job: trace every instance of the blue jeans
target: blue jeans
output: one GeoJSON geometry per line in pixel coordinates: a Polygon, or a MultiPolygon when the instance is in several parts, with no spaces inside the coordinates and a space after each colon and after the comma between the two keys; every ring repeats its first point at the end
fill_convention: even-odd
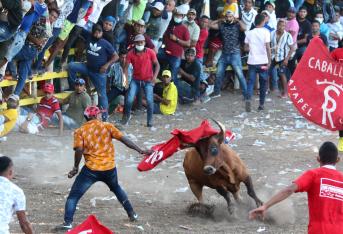
{"type": "Polygon", "coordinates": [[[230,54],[222,54],[218,62],[217,72],[216,77],[214,88],[214,92],[216,93],[220,93],[222,85],[223,79],[227,66],[230,65],[233,69],[239,80],[243,95],[246,99],[247,91],[247,85],[242,69],[241,57],[240,53],[234,53],[230,54]]]}
{"type": "Polygon", "coordinates": [[[134,99],[137,93],[140,88],[143,88],[145,93],[147,104],[147,125],[152,125],[153,123],[153,111],[154,107],[153,96],[153,85],[151,82],[145,81],[141,81],[133,79],[132,78],[125,102],[124,113],[126,117],[129,117],[134,99]]]}
{"type": "Polygon", "coordinates": [[[116,196],[119,202],[121,203],[128,214],[134,211],[132,206],[125,192],[118,183],[117,172],[116,168],[106,171],[95,171],[91,170],[84,166],[79,174],[76,178],[73,184],[65,205],[65,210],[64,221],[67,223],[72,223],[77,204],[79,200],[91,186],[95,183],[99,181],[104,182],[116,196]]]}
{"type": "Polygon", "coordinates": [[[162,48],[160,48],[157,56],[159,61],[163,61],[169,64],[169,69],[171,72],[172,76],[172,80],[177,88],[178,88],[178,85],[179,81],[177,76],[178,74],[181,63],[181,58],[176,57],[166,54],[164,49],[162,48]]]}
{"type": "Polygon", "coordinates": [[[24,31],[19,30],[17,33],[16,35],[15,33],[14,39],[10,46],[9,47],[7,52],[5,56],[5,58],[8,60],[6,61],[11,61],[19,52],[23,47],[25,45],[25,41],[27,37],[28,33],[24,31]]]}
{"type": "Polygon", "coordinates": [[[19,74],[18,82],[14,91],[14,94],[19,95],[22,91],[25,85],[26,80],[31,70],[32,60],[34,59],[38,52],[36,47],[26,44],[25,44],[19,52],[14,58],[18,63],[18,76],[19,74]]]}
{"type": "Polygon", "coordinates": [[[154,106],[154,108],[153,113],[156,114],[162,114],[161,110],[160,109],[160,103],[156,103],[155,101],[154,106]]]}
{"type": "Polygon", "coordinates": [[[2,42],[6,41],[10,39],[14,36],[17,31],[15,30],[11,30],[10,27],[9,23],[7,22],[0,21],[0,42],[2,42]]]}
{"type": "Polygon", "coordinates": [[[38,55],[37,60],[34,65],[34,68],[39,70],[43,68],[42,66],[42,62],[44,57],[44,55],[46,51],[53,43],[60,33],[61,29],[62,28],[53,28],[52,37],[51,36],[42,50],[38,55]]]}
{"type": "Polygon", "coordinates": [[[265,101],[266,91],[266,86],[268,78],[268,70],[261,69],[261,67],[264,65],[248,65],[248,76],[249,78],[247,86],[247,99],[250,101],[253,95],[253,92],[256,79],[256,75],[259,74],[260,94],[260,98],[259,103],[260,101],[260,106],[263,106],[265,101]]]}
{"type": "Polygon", "coordinates": [[[108,116],[108,100],[106,92],[106,84],[107,74],[105,73],[99,73],[91,71],[88,69],[85,63],[73,62],[72,62],[68,64],[68,78],[69,88],[73,90],[75,80],[77,79],[77,73],[82,74],[80,75],[88,76],[93,84],[98,94],[98,99],[99,107],[105,111],[102,116],[103,120],[106,121],[108,116]]]}

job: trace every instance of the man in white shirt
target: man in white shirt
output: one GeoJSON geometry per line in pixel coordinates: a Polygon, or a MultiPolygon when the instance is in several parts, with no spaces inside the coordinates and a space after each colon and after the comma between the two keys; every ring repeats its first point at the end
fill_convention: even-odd
{"type": "Polygon", "coordinates": [[[258,14],[255,19],[255,25],[256,27],[252,30],[246,32],[245,45],[245,50],[249,52],[247,64],[248,64],[248,79],[246,101],[246,105],[245,107],[247,112],[251,112],[251,99],[253,95],[253,91],[257,74],[259,74],[260,92],[260,97],[258,111],[264,110],[264,104],[266,93],[266,86],[268,78],[268,70],[270,66],[271,62],[270,36],[270,34],[268,30],[264,28],[265,18],[264,14],[258,14]]]}
{"type": "Polygon", "coordinates": [[[246,30],[249,31],[254,22],[255,18],[257,14],[257,12],[253,7],[253,0],[246,0],[244,3],[244,7],[242,11],[242,20],[245,24],[246,26],[246,30]]]}
{"type": "Polygon", "coordinates": [[[338,48],[339,41],[342,40],[343,36],[343,27],[340,22],[340,15],[338,11],[336,11],[334,16],[332,22],[327,24],[330,30],[328,40],[329,47],[330,51],[332,51],[337,48],[338,48]]]}
{"type": "Polygon", "coordinates": [[[15,212],[19,221],[20,226],[22,230],[25,234],[32,234],[33,232],[31,225],[26,216],[25,210],[26,208],[26,201],[25,196],[23,190],[9,180],[13,179],[14,174],[13,167],[13,162],[9,157],[5,156],[1,156],[0,159],[0,234],[9,234],[9,224],[12,218],[13,213],[15,212]]]}
{"type": "Polygon", "coordinates": [[[157,48],[158,49],[159,49],[162,43],[162,39],[165,32],[172,18],[173,12],[175,9],[175,0],[168,0],[165,6],[165,10],[167,11],[168,17],[167,19],[163,19],[162,17],[160,29],[159,42],[157,48]]]}

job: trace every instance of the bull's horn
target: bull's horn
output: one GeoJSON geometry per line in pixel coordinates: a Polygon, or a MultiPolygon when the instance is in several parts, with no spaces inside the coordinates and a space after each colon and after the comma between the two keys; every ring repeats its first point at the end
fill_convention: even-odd
{"type": "Polygon", "coordinates": [[[220,138],[219,139],[220,142],[222,143],[224,141],[225,137],[226,134],[224,133],[226,132],[225,127],[223,124],[218,121],[214,120],[216,119],[211,119],[219,126],[220,130],[221,130],[219,134],[218,134],[220,138]]]}

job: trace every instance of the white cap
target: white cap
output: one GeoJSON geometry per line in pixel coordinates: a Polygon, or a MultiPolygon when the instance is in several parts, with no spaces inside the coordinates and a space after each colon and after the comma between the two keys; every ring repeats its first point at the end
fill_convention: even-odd
{"type": "Polygon", "coordinates": [[[164,7],[164,4],[160,2],[156,2],[152,7],[155,8],[160,11],[163,11],[164,7]]]}
{"type": "Polygon", "coordinates": [[[261,14],[265,13],[269,18],[270,16],[270,15],[269,11],[265,10],[264,9],[261,13],[261,14]]]}
{"type": "Polygon", "coordinates": [[[182,5],[181,5],[177,7],[176,8],[176,12],[179,14],[186,15],[188,13],[189,7],[188,5],[184,4],[182,5]]]}

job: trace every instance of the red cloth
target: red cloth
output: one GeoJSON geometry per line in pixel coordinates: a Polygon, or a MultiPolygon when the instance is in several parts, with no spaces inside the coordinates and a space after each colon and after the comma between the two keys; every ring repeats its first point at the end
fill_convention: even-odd
{"type": "Polygon", "coordinates": [[[133,68],[133,79],[138,80],[147,81],[151,81],[153,77],[153,62],[157,61],[156,53],[151,49],[147,48],[145,48],[145,52],[139,53],[137,53],[135,49],[130,50],[127,56],[127,62],[132,64],[133,68]]]}
{"type": "MultiPolygon", "coordinates": [[[[151,155],[147,155],[140,163],[137,168],[140,171],[144,171],[151,170],[161,162],[165,160],[171,156],[180,149],[181,142],[188,144],[195,143],[199,140],[219,133],[219,131],[211,127],[208,120],[204,120],[199,127],[196,128],[189,131],[185,130],[174,129],[171,133],[174,137],[164,143],[159,144],[152,147],[154,151],[151,155]]],[[[226,131],[226,137],[225,141],[228,142],[234,138],[234,134],[230,131],[226,131]]]]}
{"type": "Polygon", "coordinates": [[[178,25],[172,25],[172,21],[171,23],[164,34],[163,41],[165,45],[165,53],[171,56],[181,58],[184,50],[182,45],[181,45],[177,42],[170,39],[170,34],[174,34],[175,36],[181,40],[186,41],[190,40],[190,35],[188,30],[186,26],[182,24],[178,25]]]}
{"type": "Polygon", "coordinates": [[[45,97],[42,98],[38,106],[37,112],[40,117],[42,122],[40,123],[44,126],[42,127],[47,127],[51,118],[55,112],[60,111],[60,106],[57,98],[53,96],[52,98],[48,99],[45,97]]]}
{"type": "Polygon", "coordinates": [[[67,234],[115,234],[111,230],[106,227],[99,222],[94,215],[90,215],[85,221],[73,229],[67,232],[67,234]]]}
{"type": "Polygon", "coordinates": [[[209,33],[207,29],[202,29],[200,30],[199,39],[195,47],[196,49],[196,57],[200,59],[204,57],[204,45],[208,37],[209,33]]]}
{"type": "Polygon", "coordinates": [[[343,48],[338,48],[334,50],[331,53],[331,57],[337,61],[341,63],[343,63],[343,48]]]}
{"type": "Polygon", "coordinates": [[[323,167],[307,171],[293,182],[298,185],[298,190],[295,192],[307,192],[308,196],[309,221],[308,230],[308,234],[336,234],[343,233],[343,174],[336,170],[323,167]]]}
{"type": "Polygon", "coordinates": [[[288,84],[288,93],[294,105],[304,118],[324,128],[332,131],[343,130],[343,64],[336,61],[332,58],[328,50],[320,38],[313,38],[306,50],[293,75],[288,84]]]}

